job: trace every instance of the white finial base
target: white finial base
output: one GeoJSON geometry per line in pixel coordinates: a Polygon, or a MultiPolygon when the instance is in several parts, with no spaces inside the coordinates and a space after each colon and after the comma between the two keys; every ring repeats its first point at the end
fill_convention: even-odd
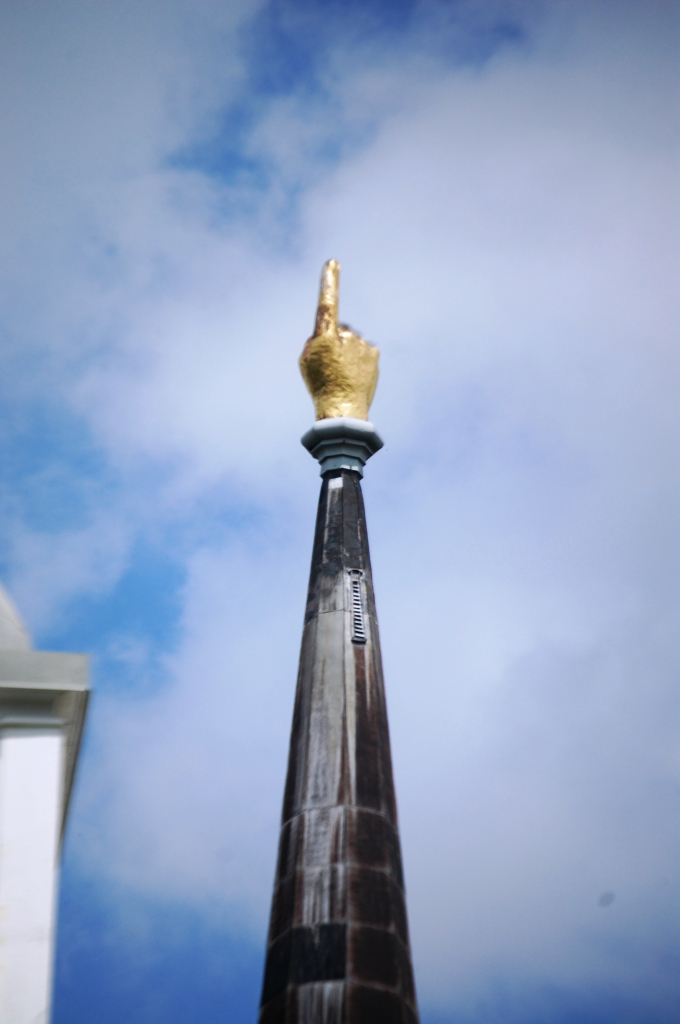
{"type": "Polygon", "coordinates": [[[363,467],[370,457],[383,447],[383,442],[371,422],[351,417],[337,417],[318,420],[310,430],[305,433],[301,439],[301,443],[320,463],[320,472],[322,476],[329,471],[344,469],[354,471],[363,477],[363,467]]]}

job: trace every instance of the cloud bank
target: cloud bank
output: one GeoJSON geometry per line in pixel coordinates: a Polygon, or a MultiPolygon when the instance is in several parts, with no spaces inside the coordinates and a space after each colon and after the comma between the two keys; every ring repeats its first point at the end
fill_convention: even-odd
{"type": "Polygon", "coordinates": [[[677,141],[673,124],[675,14],[670,3],[377,5],[218,4],[62,5],[37,22],[6,8],[6,136],[13,140],[5,174],[7,267],[2,284],[3,381],[9,488],[2,505],[5,576],[39,643],[94,648],[96,695],[67,848],[71,871],[139,899],[191,907],[257,946],[266,926],[317,484],[315,465],[296,442],[313,415],[295,363],[312,320],[319,267],[331,255],[342,261],[341,314],[381,349],[381,376],[372,415],[388,444],[367,469],[365,488],[384,655],[417,982],[424,1020],[561,1020],[565,1005],[597,1020],[671,1022],[680,1004],[673,959],[677,941],[677,436],[677,141]]]}

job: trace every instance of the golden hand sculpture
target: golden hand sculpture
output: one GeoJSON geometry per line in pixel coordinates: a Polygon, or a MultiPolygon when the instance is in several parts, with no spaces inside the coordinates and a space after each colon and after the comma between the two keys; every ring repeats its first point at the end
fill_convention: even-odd
{"type": "Polygon", "coordinates": [[[314,402],[317,420],[344,416],[367,420],[369,407],[377,384],[379,350],[343,324],[337,323],[339,263],[331,259],[325,263],[322,270],[319,297],[314,334],[307,340],[299,361],[301,373],[314,402]]]}

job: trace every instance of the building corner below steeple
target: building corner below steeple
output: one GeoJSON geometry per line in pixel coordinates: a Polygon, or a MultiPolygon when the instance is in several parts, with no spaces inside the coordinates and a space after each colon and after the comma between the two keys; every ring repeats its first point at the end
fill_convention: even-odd
{"type": "Polygon", "coordinates": [[[23,623],[4,592],[0,590],[0,909],[0,1022],[49,1021],[50,1011],[59,854],[89,694],[86,655],[32,650],[23,623]]]}

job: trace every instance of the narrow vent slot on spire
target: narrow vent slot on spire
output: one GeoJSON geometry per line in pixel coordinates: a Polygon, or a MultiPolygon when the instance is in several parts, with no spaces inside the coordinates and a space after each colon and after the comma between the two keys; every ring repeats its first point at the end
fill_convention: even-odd
{"type": "Polygon", "coordinates": [[[362,590],[361,579],[362,573],[358,570],[351,570],[350,575],[351,624],[352,642],[361,644],[366,643],[367,639],[365,628],[362,590]]]}

